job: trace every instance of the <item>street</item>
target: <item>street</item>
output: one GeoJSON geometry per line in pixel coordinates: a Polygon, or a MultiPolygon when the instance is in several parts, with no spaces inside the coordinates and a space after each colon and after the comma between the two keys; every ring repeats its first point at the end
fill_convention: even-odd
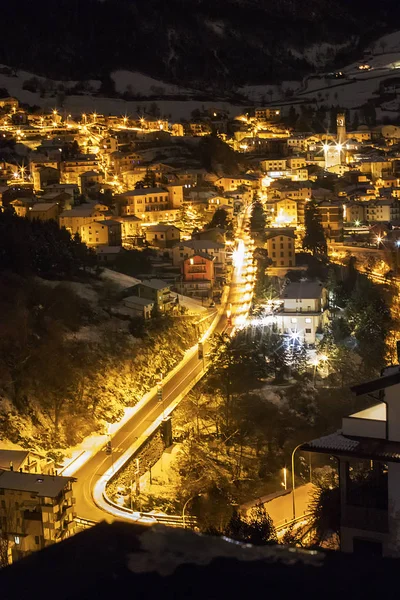
{"type": "MultiPolygon", "coordinates": [[[[112,455],[107,455],[104,449],[95,454],[82,466],[74,474],[78,481],[74,484],[74,495],[76,499],[76,513],[79,518],[96,521],[113,518],[95,504],[92,495],[93,489],[100,477],[104,475],[112,466],[112,462],[121,457],[129,448],[146,430],[152,423],[162,416],[164,410],[167,411],[179,395],[193,383],[202,371],[207,352],[207,343],[204,342],[204,361],[199,359],[197,353],[175,370],[174,375],[163,383],[163,401],[159,402],[155,392],[147,401],[115,434],[112,439],[112,455]]],[[[245,234],[244,239],[237,239],[238,243],[241,248],[240,255],[236,262],[225,306],[224,305],[213,333],[220,333],[231,328],[231,323],[241,322],[250,307],[251,292],[254,279],[251,254],[246,254],[245,241],[249,245],[249,236],[245,234]],[[231,316],[227,317],[226,306],[231,312],[231,316]]]]}

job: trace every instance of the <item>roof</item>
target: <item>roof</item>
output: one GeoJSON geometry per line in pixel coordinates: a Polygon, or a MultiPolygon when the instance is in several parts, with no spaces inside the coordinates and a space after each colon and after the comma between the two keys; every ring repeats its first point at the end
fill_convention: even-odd
{"type": "Polygon", "coordinates": [[[168,193],[165,189],[156,187],[154,188],[148,188],[133,190],[128,191],[121,194],[119,195],[123,197],[126,196],[142,196],[150,194],[163,193],[168,193]]]}
{"type": "Polygon", "coordinates": [[[4,470],[0,472],[0,489],[5,489],[32,492],[41,497],[47,497],[54,498],[61,492],[68,482],[76,481],[71,477],[55,476],[39,474],[21,473],[17,471],[8,471],[4,470]]]}
{"type": "Polygon", "coordinates": [[[158,279],[148,279],[150,280],[145,280],[139,283],[147,287],[158,290],[159,290],[171,287],[168,283],[162,280],[158,279]]]}
{"type": "Polygon", "coordinates": [[[129,296],[125,298],[124,297],[123,303],[126,304],[134,304],[142,306],[146,306],[153,305],[154,301],[150,299],[136,296],[129,296]]]}
{"type": "Polygon", "coordinates": [[[294,230],[294,229],[287,228],[283,228],[281,229],[274,229],[266,230],[267,238],[267,239],[271,239],[280,236],[286,236],[295,239],[296,237],[294,230]]]}
{"type": "Polygon", "coordinates": [[[56,203],[35,203],[31,208],[32,211],[45,211],[49,210],[58,206],[58,204],[56,203]]]}
{"type": "Polygon", "coordinates": [[[91,216],[96,212],[102,212],[97,209],[94,208],[94,206],[84,206],[83,208],[79,207],[80,208],[76,207],[72,209],[63,211],[60,216],[61,217],[82,217],[91,216]]]}
{"type": "Polygon", "coordinates": [[[108,220],[95,221],[94,224],[97,223],[103,225],[109,226],[116,225],[120,226],[121,224],[120,222],[112,219],[106,219],[108,220]]]}
{"type": "Polygon", "coordinates": [[[321,283],[317,281],[302,281],[298,282],[294,282],[289,284],[285,287],[281,296],[282,299],[317,299],[321,297],[322,293],[323,287],[321,283]]]}
{"type": "Polygon", "coordinates": [[[29,454],[29,451],[23,450],[12,450],[0,449],[0,469],[9,469],[11,462],[14,469],[18,471],[21,465],[29,454]]]}
{"type": "Polygon", "coordinates": [[[223,249],[225,248],[224,244],[206,239],[201,240],[190,240],[182,242],[177,243],[174,247],[184,246],[185,247],[190,248],[196,251],[202,251],[210,249],[223,249]]]}
{"type": "Polygon", "coordinates": [[[146,227],[145,231],[156,232],[165,232],[171,229],[176,229],[174,230],[180,231],[175,225],[157,224],[159,225],[154,225],[146,227]]]}
{"type": "Polygon", "coordinates": [[[212,261],[214,261],[216,257],[214,256],[212,256],[204,252],[198,251],[197,253],[196,251],[192,257],[188,257],[184,262],[190,260],[196,256],[212,261]]]}
{"type": "Polygon", "coordinates": [[[362,395],[384,389],[400,383],[400,371],[398,366],[396,370],[391,369],[389,373],[368,382],[365,382],[351,387],[350,390],[357,396],[362,395]]]}
{"type": "Polygon", "coordinates": [[[380,460],[385,460],[393,462],[400,462],[400,442],[391,441],[382,439],[348,436],[343,434],[341,430],[334,433],[314,440],[301,445],[302,450],[345,456],[352,456],[360,458],[364,458],[380,460]]]}

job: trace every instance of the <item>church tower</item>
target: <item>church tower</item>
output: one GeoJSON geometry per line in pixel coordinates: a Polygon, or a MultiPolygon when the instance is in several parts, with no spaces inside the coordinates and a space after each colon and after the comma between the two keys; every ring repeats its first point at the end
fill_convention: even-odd
{"type": "Polygon", "coordinates": [[[337,130],[337,143],[342,144],[342,145],[346,142],[347,136],[346,132],[345,115],[344,113],[338,113],[336,118],[337,130]]]}

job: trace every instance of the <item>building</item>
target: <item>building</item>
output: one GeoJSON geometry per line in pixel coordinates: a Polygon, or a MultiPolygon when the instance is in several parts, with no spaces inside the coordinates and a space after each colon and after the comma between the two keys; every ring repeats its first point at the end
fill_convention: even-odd
{"type": "Polygon", "coordinates": [[[136,238],[140,237],[142,234],[141,223],[141,219],[133,215],[125,216],[113,217],[113,220],[117,221],[121,223],[121,230],[122,242],[127,244],[134,242],[136,238]]]}
{"type": "Polygon", "coordinates": [[[82,226],[98,220],[103,220],[111,216],[108,215],[108,207],[103,205],[85,204],[76,207],[70,210],[66,210],[61,213],[59,217],[59,227],[65,227],[72,235],[78,233],[80,234],[82,226]]]}
{"type": "Polygon", "coordinates": [[[293,229],[284,228],[286,229],[271,229],[266,231],[266,244],[269,258],[271,258],[273,267],[295,267],[295,233],[293,229]]]}
{"type": "Polygon", "coordinates": [[[176,298],[171,293],[171,289],[169,284],[159,279],[149,279],[139,283],[132,288],[134,295],[152,301],[162,313],[171,309],[176,298]]]}
{"type": "Polygon", "coordinates": [[[281,112],[279,108],[264,108],[260,107],[255,109],[255,117],[257,120],[266,121],[279,121],[281,112]]]}
{"type": "Polygon", "coordinates": [[[57,220],[59,213],[59,207],[58,203],[50,203],[42,202],[40,203],[36,203],[29,207],[26,215],[30,220],[36,219],[45,221],[50,220],[57,220]]]}
{"type": "Polygon", "coordinates": [[[144,228],[146,242],[153,246],[160,248],[168,248],[172,247],[175,243],[180,241],[180,230],[173,225],[159,224],[157,225],[152,225],[144,228]]]}
{"type": "Polygon", "coordinates": [[[27,473],[38,473],[51,474],[54,470],[54,461],[46,456],[31,451],[23,450],[14,450],[0,449],[0,471],[3,470],[17,471],[27,473]]]}
{"type": "Polygon", "coordinates": [[[334,433],[311,441],[303,445],[302,449],[312,452],[328,454],[336,458],[339,464],[340,508],[340,545],[343,552],[366,554],[374,556],[397,556],[400,548],[400,530],[398,517],[400,508],[400,366],[396,365],[385,369],[380,378],[350,388],[356,396],[367,395],[379,401],[365,409],[342,419],[342,428],[334,433]]]}
{"type": "Polygon", "coordinates": [[[317,208],[321,218],[321,222],[326,236],[328,240],[341,241],[343,237],[343,203],[340,201],[323,201],[321,202],[317,202],[317,208]]]}
{"type": "Polygon", "coordinates": [[[391,222],[400,220],[400,201],[396,198],[392,198],[388,199],[378,199],[378,200],[365,203],[365,220],[369,222],[391,222]]]}
{"type": "Polygon", "coordinates": [[[128,314],[134,317],[141,317],[145,319],[149,319],[151,317],[155,302],[147,298],[132,295],[125,298],[121,301],[122,306],[124,307],[122,312],[125,314],[128,314]]]}
{"type": "Polygon", "coordinates": [[[215,258],[205,253],[197,252],[190,257],[184,260],[182,264],[182,281],[177,286],[180,293],[189,296],[204,298],[205,297],[211,297],[213,288],[215,281],[215,270],[214,266],[215,258]]]}
{"type": "Polygon", "coordinates": [[[98,166],[97,160],[94,155],[83,155],[70,160],[62,161],[60,165],[62,183],[79,184],[79,176],[89,171],[96,171],[98,166]]]}
{"type": "Polygon", "coordinates": [[[115,200],[121,202],[121,212],[125,215],[133,215],[146,220],[146,213],[151,212],[167,211],[169,207],[169,192],[161,188],[143,188],[145,189],[131,190],[119,195],[115,200]]]}
{"type": "Polygon", "coordinates": [[[120,253],[124,251],[122,247],[117,245],[115,246],[104,245],[100,245],[95,248],[95,253],[99,264],[111,264],[115,262],[120,253]]]}
{"type": "Polygon", "coordinates": [[[271,224],[276,227],[292,227],[298,225],[298,203],[297,201],[287,197],[275,198],[267,201],[266,208],[269,213],[271,220],[271,224]]]}
{"type": "Polygon", "coordinates": [[[72,489],[73,478],[13,471],[0,470],[0,520],[2,532],[8,538],[10,559],[13,561],[33,551],[38,550],[72,535],[75,529],[73,506],[75,502],[72,489]]]}
{"type": "Polygon", "coordinates": [[[93,221],[90,223],[82,225],[80,229],[81,240],[89,246],[121,246],[122,241],[121,228],[121,223],[111,219],[103,220],[93,221]]]}
{"type": "Polygon", "coordinates": [[[201,239],[199,240],[191,240],[182,242],[174,246],[172,250],[173,266],[180,266],[184,260],[193,256],[194,254],[200,252],[215,257],[215,271],[217,276],[225,274],[226,268],[226,253],[224,244],[208,240],[201,239]]]}
{"type": "Polygon", "coordinates": [[[322,328],[327,318],[327,292],[320,282],[316,281],[299,281],[301,282],[290,283],[284,288],[281,298],[283,305],[282,312],[274,314],[273,321],[276,325],[279,332],[298,339],[308,344],[315,344],[316,340],[316,334],[322,332],[322,328]]]}

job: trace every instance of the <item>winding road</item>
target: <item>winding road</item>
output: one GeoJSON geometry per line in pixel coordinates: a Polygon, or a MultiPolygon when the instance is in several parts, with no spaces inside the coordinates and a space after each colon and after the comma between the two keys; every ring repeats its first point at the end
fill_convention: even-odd
{"type": "MultiPolygon", "coordinates": [[[[206,365],[207,357],[207,335],[204,344],[204,359],[199,359],[197,351],[190,354],[188,358],[183,360],[163,384],[163,402],[158,401],[156,392],[149,396],[140,408],[112,437],[112,455],[108,455],[103,449],[94,454],[73,475],[78,479],[74,485],[74,495],[76,499],[76,513],[78,518],[90,521],[111,520],[116,518],[94,502],[93,491],[98,481],[112,466],[112,461],[118,460],[150,426],[174,405],[179,396],[199,379],[206,365]]],[[[232,323],[239,323],[247,313],[250,306],[252,284],[254,280],[251,252],[246,260],[246,246],[250,241],[249,236],[245,234],[236,240],[241,246],[241,255],[234,269],[226,300],[215,319],[212,333],[221,333],[232,328],[231,321],[227,316],[227,307],[231,314],[232,323]]]]}

